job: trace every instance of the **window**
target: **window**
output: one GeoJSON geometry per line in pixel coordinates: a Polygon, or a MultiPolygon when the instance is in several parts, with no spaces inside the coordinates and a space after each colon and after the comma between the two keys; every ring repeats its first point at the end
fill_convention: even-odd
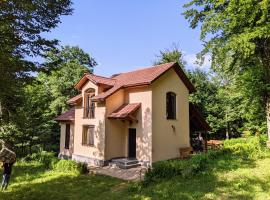
{"type": "Polygon", "coordinates": [[[87,146],[94,146],[94,126],[83,126],[82,139],[82,145],[87,146]]]}
{"type": "Polygon", "coordinates": [[[65,137],[65,149],[69,149],[70,139],[70,124],[66,124],[65,137]]]}
{"type": "Polygon", "coordinates": [[[93,89],[89,89],[85,91],[84,98],[84,117],[87,118],[94,118],[95,116],[95,104],[91,99],[95,94],[95,90],[93,89]]]}
{"type": "Polygon", "coordinates": [[[166,95],[166,115],[167,119],[176,119],[176,94],[172,92],[168,92],[166,95]]]}

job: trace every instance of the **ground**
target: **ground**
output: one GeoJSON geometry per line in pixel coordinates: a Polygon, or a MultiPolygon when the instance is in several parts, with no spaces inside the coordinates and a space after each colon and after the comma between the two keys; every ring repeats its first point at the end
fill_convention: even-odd
{"type": "Polygon", "coordinates": [[[63,173],[52,171],[46,171],[40,164],[34,163],[18,163],[14,168],[14,173],[11,180],[11,184],[8,190],[0,193],[0,199],[20,199],[35,200],[33,199],[46,200],[51,199],[58,200],[62,199],[69,200],[78,199],[82,200],[87,199],[171,199],[259,199],[265,200],[270,198],[270,156],[266,156],[265,158],[253,160],[232,159],[229,157],[223,157],[214,161],[207,172],[189,178],[176,177],[172,179],[160,181],[138,189],[134,183],[122,181],[114,178],[96,175],[78,175],[70,173],[63,173]]]}

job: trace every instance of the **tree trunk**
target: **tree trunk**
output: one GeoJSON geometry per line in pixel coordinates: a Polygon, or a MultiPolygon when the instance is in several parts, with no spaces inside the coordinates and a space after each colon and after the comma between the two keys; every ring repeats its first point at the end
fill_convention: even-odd
{"type": "Polygon", "coordinates": [[[267,124],[267,128],[268,140],[267,145],[270,149],[270,97],[268,97],[266,103],[266,110],[267,124]]]}

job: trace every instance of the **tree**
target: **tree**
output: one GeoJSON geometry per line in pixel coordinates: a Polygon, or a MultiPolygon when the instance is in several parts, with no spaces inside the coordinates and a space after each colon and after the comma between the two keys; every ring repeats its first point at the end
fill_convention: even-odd
{"type": "Polygon", "coordinates": [[[157,55],[157,60],[153,63],[156,65],[171,62],[178,62],[178,64],[183,68],[181,69],[185,70],[184,64],[185,66],[185,61],[183,59],[183,55],[181,51],[175,44],[172,49],[169,49],[161,50],[159,55],[157,55]]]}
{"type": "Polygon", "coordinates": [[[15,146],[15,150],[19,155],[23,155],[34,152],[40,149],[52,151],[57,151],[59,147],[59,134],[60,132],[58,123],[54,120],[57,116],[68,109],[67,100],[71,97],[77,95],[77,91],[73,88],[82,76],[84,72],[92,72],[93,68],[96,64],[95,60],[88,54],[78,47],[65,46],[58,50],[52,50],[45,55],[45,62],[44,64],[49,71],[41,72],[38,73],[36,78],[29,84],[24,87],[21,104],[16,107],[16,116],[11,118],[12,124],[11,122],[3,127],[2,132],[0,129],[0,138],[7,140],[15,146]]]}
{"type": "Polygon", "coordinates": [[[52,99],[50,103],[50,107],[52,114],[57,115],[67,110],[68,107],[66,102],[70,98],[76,95],[78,91],[74,89],[75,82],[76,84],[85,72],[93,72],[93,68],[97,65],[95,59],[78,47],[65,46],[60,49],[60,51],[50,51],[45,57],[45,66],[51,70],[48,74],[43,72],[39,73],[38,79],[42,85],[46,86],[45,90],[49,93],[52,99]]]}
{"type": "Polygon", "coordinates": [[[270,16],[269,18],[270,5],[268,0],[255,0],[223,1],[193,0],[184,7],[188,9],[184,12],[184,16],[189,20],[191,28],[201,27],[201,39],[204,43],[204,48],[200,55],[203,56],[210,53],[212,57],[212,68],[218,73],[223,73],[230,77],[233,76],[238,76],[246,87],[244,92],[249,93],[245,98],[252,97],[254,102],[263,102],[266,115],[268,130],[269,141],[270,139],[270,24],[270,16]],[[261,79],[256,81],[250,81],[253,76],[261,79]],[[253,84],[260,82],[260,90],[253,84]],[[249,76],[245,80],[243,76],[249,76]],[[262,74],[259,76],[255,75],[262,74]]]}
{"type": "Polygon", "coordinates": [[[19,102],[19,98],[17,99],[23,87],[27,81],[31,80],[31,73],[43,68],[40,64],[30,61],[26,57],[43,56],[45,52],[52,49],[57,44],[57,40],[49,40],[42,36],[42,33],[47,32],[56,27],[60,20],[60,15],[68,15],[72,13],[71,4],[71,0],[19,0],[21,1],[13,0],[4,0],[0,2],[0,80],[0,122],[7,123],[11,115],[15,111],[16,107],[12,102],[19,102]]]}

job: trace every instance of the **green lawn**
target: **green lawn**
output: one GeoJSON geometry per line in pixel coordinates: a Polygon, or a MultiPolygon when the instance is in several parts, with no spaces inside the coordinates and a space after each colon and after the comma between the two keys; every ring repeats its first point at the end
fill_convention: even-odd
{"type": "Polygon", "coordinates": [[[47,171],[39,163],[17,163],[14,169],[14,173],[12,177],[10,188],[6,191],[0,193],[0,199],[25,199],[29,200],[36,199],[40,200],[77,199],[75,200],[94,199],[216,199],[261,199],[263,200],[270,199],[270,155],[263,159],[245,161],[240,159],[233,159],[229,156],[225,156],[212,162],[208,171],[202,174],[190,178],[175,177],[169,180],[164,180],[157,183],[153,183],[146,187],[135,187],[136,184],[122,181],[112,178],[103,176],[85,175],[79,175],[47,171]]]}

